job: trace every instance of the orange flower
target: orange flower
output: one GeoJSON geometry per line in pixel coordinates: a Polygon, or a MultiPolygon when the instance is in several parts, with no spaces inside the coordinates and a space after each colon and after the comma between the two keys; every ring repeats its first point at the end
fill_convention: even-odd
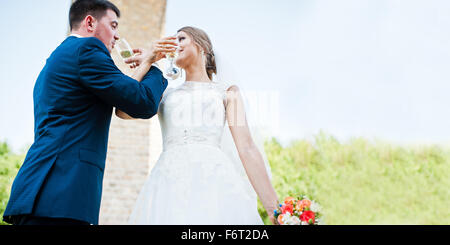
{"type": "Polygon", "coordinates": [[[287,213],[285,212],[290,212],[288,213],[293,214],[293,205],[291,204],[285,204],[287,205],[283,205],[281,208],[282,215],[283,214],[287,213]]]}
{"type": "Polygon", "coordinates": [[[295,210],[299,211],[297,212],[302,212],[303,211],[303,207],[301,205],[301,201],[297,201],[295,206],[295,210]]]}
{"type": "Polygon", "coordinates": [[[295,208],[298,212],[302,212],[307,206],[309,208],[311,204],[311,201],[307,199],[302,199],[304,200],[298,201],[297,202],[295,206],[295,208]]]}
{"type": "Polygon", "coordinates": [[[290,197],[286,197],[284,203],[287,204],[292,204],[293,206],[295,199],[296,198],[290,197]]]}
{"type": "Polygon", "coordinates": [[[283,221],[282,220],[284,215],[282,214],[280,214],[277,219],[278,222],[281,226],[283,223],[283,221]]]}
{"type": "MultiPolygon", "coordinates": [[[[309,208],[311,204],[311,201],[307,199],[304,199],[300,201],[296,204],[299,206],[298,209],[302,210],[307,207],[309,208]]],[[[297,206],[296,207],[297,209],[297,206]]]]}

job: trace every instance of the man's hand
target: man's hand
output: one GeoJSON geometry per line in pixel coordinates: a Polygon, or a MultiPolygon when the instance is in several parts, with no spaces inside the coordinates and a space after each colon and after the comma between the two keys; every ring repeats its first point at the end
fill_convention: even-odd
{"type": "Polygon", "coordinates": [[[166,53],[175,52],[177,47],[176,37],[165,37],[165,38],[153,42],[149,50],[143,49],[137,48],[139,49],[132,49],[135,54],[134,56],[124,60],[125,63],[130,64],[130,68],[134,68],[138,66],[143,63],[152,64],[160,60],[165,57],[166,53]]]}

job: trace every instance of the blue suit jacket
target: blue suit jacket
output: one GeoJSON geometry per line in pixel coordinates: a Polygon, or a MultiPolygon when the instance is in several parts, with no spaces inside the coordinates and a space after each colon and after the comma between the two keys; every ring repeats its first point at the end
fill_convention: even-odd
{"type": "Polygon", "coordinates": [[[140,83],[124,74],[117,68],[104,44],[97,38],[79,38],[70,36],[49,57],[36,82],[33,93],[35,126],[35,139],[13,183],[10,198],[4,213],[4,220],[11,223],[13,215],[31,214],[36,216],[69,218],[86,221],[92,224],[98,224],[98,222],[109,130],[113,106],[136,118],[149,118],[156,114],[161,96],[167,86],[167,81],[163,77],[159,69],[152,67],[140,83]]]}

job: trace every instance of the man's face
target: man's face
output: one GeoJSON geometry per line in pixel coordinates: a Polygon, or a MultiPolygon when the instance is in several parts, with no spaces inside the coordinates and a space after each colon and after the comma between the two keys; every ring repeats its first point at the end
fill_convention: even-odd
{"type": "Polygon", "coordinates": [[[98,21],[97,26],[94,32],[94,36],[101,40],[105,45],[109,51],[110,53],[113,48],[114,48],[115,42],[119,39],[118,32],[118,23],[117,16],[115,12],[109,9],[108,9],[106,14],[98,21]]]}

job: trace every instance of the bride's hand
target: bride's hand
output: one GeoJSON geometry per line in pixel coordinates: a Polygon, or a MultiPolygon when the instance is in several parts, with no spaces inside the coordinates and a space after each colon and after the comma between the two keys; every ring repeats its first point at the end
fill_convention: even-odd
{"type": "Polygon", "coordinates": [[[134,68],[138,66],[143,63],[147,62],[148,64],[152,64],[160,60],[165,57],[166,53],[171,52],[175,52],[177,44],[176,41],[176,37],[166,37],[162,39],[152,42],[150,49],[146,50],[147,49],[133,49],[133,52],[137,55],[124,60],[125,63],[130,64],[130,68],[134,68]]]}
{"type": "Polygon", "coordinates": [[[274,210],[278,208],[279,204],[278,198],[277,200],[273,201],[271,205],[267,205],[266,210],[267,213],[273,225],[279,225],[278,221],[277,220],[274,215],[274,210]]]}
{"type": "Polygon", "coordinates": [[[169,36],[171,37],[165,37],[152,43],[151,49],[153,53],[153,55],[150,59],[150,63],[154,63],[160,60],[166,56],[166,53],[176,52],[178,45],[176,41],[177,38],[173,36],[169,36]]]}
{"type": "Polygon", "coordinates": [[[276,218],[275,218],[273,214],[271,214],[269,215],[270,221],[271,221],[273,225],[279,225],[279,224],[276,218]]]}

